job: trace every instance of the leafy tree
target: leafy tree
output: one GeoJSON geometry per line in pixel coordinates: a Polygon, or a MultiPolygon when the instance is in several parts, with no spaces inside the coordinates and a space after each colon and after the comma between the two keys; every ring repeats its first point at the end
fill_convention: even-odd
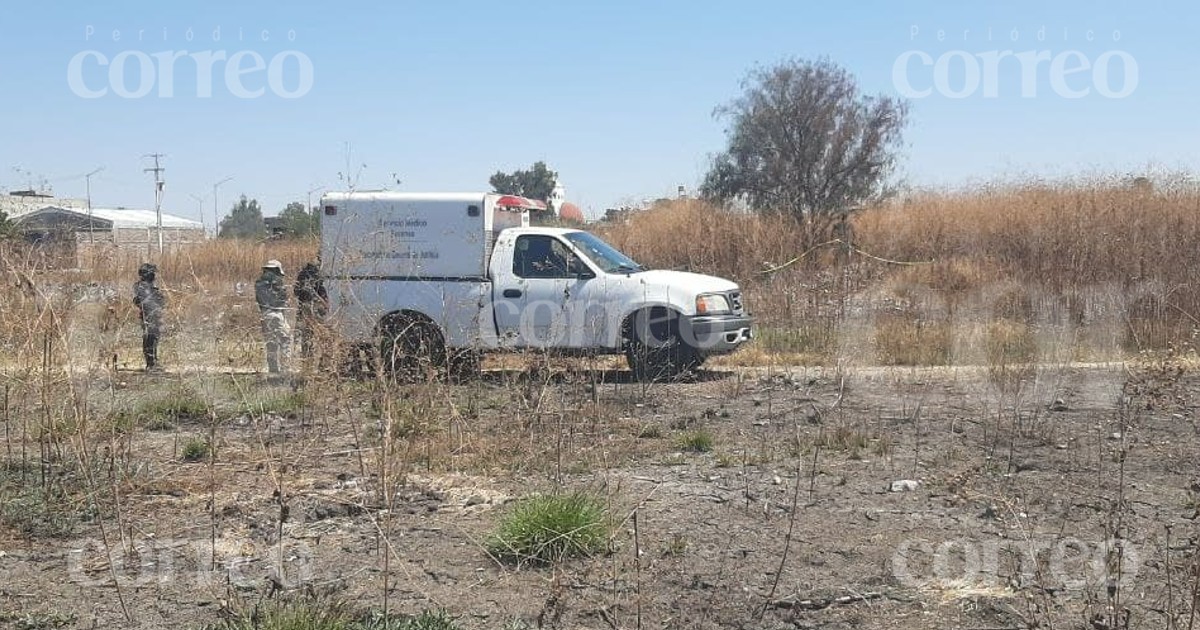
{"type": "Polygon", "coordinates": [[[726,151],[716,156],[701,190],[705,196],[725,201],[738,200],[759,211],[787,213],[806,225],[828,225],[861,204],[886,194],[887,180],[893,170],[907,120],[908,104],[899,98],[862,95],[853,76],[828,59],[815,61],[789,60],[776,66],[752,71],[742,82],[743,95],[716,111],[716,117],[730,119],[726,151]]]}
{"type": "Polygon", "coordinates": [[[230,214],[220,221],[218,236],[224,238],[261,238],[267,233],[261,209],[257,201],[253,199],[247,200],[246,196],[242,195],[239,200],[232,208],[230,214]]]}
{"type": "Polygon", "coordinates": [[[505,194],[519,195],[530,199],[548,202],[556,183],[558,176],[557,172],[549,170],[545,162],[539,161],[533,164],[529,170],[516,170],[511,173],[497,172],[490,177],[489,182],[495,192],[505,194]]]}
{"type": "Polygon", "coordinates": [[[319,220],[313,212],[306,210],[304,204],[300,202],[291,202],[278,214],[279,228],[282,236],[289,238],[301,238],[312,237],[319,233],[319,220]]]}
{"type": "Polygon", "coordinates": [[[4,211],[0,210],[0,239],[4,239],[12,236],[15,232],[15,224],[4,211]]]}

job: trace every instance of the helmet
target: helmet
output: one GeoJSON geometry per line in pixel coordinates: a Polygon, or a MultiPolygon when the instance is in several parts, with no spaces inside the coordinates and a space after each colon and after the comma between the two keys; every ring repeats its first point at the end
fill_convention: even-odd
{"type": "Polygon", "coordinates": [[[138,269],[138,277],[145,280],[153,279],[156,275],[157,271],[157,266],[152,263],[143,263],[138,269]]]}
{"type": "Polygon", "coordinates": [[[268,261],[263,265],[263,269],[274,269],[278,271],[281,275],[285,275],[281,262],[277,260],[273,259],[268,261]]]}

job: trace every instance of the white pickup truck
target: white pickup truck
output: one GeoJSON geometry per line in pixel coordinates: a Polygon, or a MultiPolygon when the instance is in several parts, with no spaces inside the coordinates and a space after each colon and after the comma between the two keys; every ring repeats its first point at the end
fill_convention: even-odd
{"type": "Polygon", "coordinates": [[[386,368],[397,369],[422,359],[440,367],[476,366],[482,352],[529,349],[568,353],[624,353],[637,379],[666,380],[698,367],[707,357],[732,351],[752,338],[751,318],[746,314],[738,285],[728,280],[694,273],[647,269],[593,235],[578,229],[530,227],[529,212],[545,206],[522,197],[489,193],[337,192],[322,196],[321,258],[324,277],[332,307],[329,321],[342,336],[379,349],[386,368]]]}

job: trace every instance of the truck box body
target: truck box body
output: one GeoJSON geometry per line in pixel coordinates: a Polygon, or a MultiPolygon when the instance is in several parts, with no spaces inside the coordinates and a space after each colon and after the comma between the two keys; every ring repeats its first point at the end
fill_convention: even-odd
{"type": "Polygon", "coordinates": [[[500,205],[504,201],[515,202],[521,198],[492,194],[464,193],[379,193],[330,193],[323,198],[322,247],[323,264],[330,275],[360,279],[374,278],[483,279],[487,277],[487,264],[495,234],[502,229],[528,225],[528,214],[516,205],[500,205]]]}
{"type": "Polygon", "coordinates": [[[442,328],[447,344],[457,348],[494,342],[490,318],[480,319],[480,305],[490,306],[488,263],[497,234],[503,229],[529,225],[528,209],[539,205],[521,197],[484,193],[339,192],[326,194],[322,199],[321,252],[322,266],[330,296],[344,333],[359,338],[371,337],[380,315],[401,309],[425,313],[442,328]]]}

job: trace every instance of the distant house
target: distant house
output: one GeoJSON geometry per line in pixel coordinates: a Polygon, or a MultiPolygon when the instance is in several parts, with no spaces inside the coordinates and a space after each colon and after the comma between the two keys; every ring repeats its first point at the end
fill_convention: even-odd
{"type": "Polygon", "coordinates": [[[275,216],[270,217],[264,217],[263,221],[268,239],[279,239],[285,237],[287,230],[287,224],[281,217],[275,216]]]}
{"type": "Polygon", "coordinates": [[[48,206],[55,206],[65,208],[86,208],[86,201],[82,199],[77,199],[57,197],[50,193],[33,190],[16,190],[0,196],[0,212],[4,212],[10,219],[15,219],[23,215],[48,206]]]}
{"type": "MultiPolygon", "coordinates": [[[[93,208],[90,212],[85,208],[51,206],[19,214],[14,221],[15,228],[35,250],[47,266],[63,268],[89,267],[98,259],[110,259],[115,255],[145,257],[158,253],[159,235],[158,222],[155,211],[119,208],[93,208]]],[[[185,245],[205,241],[204,225],[197,221],[164,213],[161,217],[163,250],[169,251],[185,245]]]]}

